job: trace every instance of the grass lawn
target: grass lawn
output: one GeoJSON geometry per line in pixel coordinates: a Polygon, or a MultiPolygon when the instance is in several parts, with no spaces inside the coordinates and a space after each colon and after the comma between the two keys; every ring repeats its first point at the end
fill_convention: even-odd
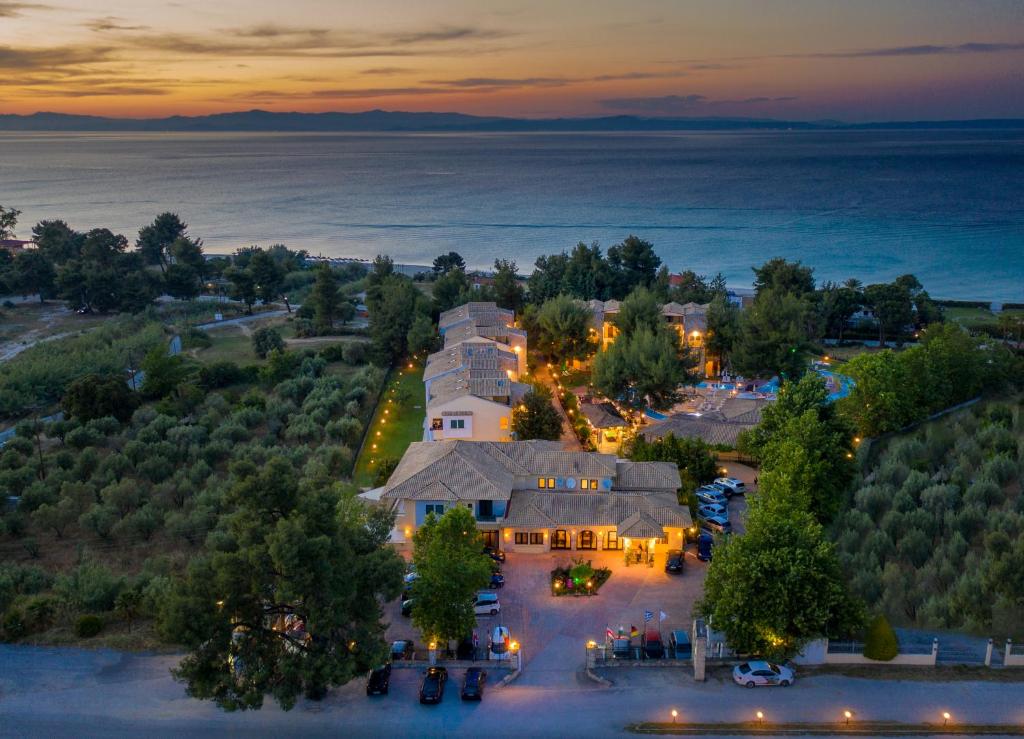
{"type": "Polygon", "coordinates": [[[396,460],[401,458],[410,443],[422,440],[425,414],[423,367],[417,364],[410,370],[407,365],[390,372],[387,379],[385,391],[371,421],[366,442],[356,462],[353,480],[356,485],[363,487],[373,487],[377,465],[381,459],[392,458],[396,460]]]}

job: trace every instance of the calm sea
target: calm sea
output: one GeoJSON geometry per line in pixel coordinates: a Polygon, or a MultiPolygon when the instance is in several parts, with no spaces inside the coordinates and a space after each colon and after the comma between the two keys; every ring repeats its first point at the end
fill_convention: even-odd
{"type": "Polygon", "coordinates": [[[651,241],[672,270],[721,271],[737,287],[751,284],[751,266],[778,255],[812,264],[819,280],[857,277],[869,283],[913,271],[936,297],[1024,302],[1024,132],[882,132],[776,132],[766,133],[334,135],[196,134],[0,134],[0,203],[23,210],[21,236],[39,219],[62,218],[81,230],[104,225],[131,237],[160,210],[177,210],[212,252],[226,252],[243,245],[281,243],[327,255],[369,257],[384,252],[405,263],[429,263],[436,254],[455,249],[474,267],[487,267],[496,257],[513,258],[525,272],[537,256],[596,240],[606,247],[633,233],[651,241]]]}

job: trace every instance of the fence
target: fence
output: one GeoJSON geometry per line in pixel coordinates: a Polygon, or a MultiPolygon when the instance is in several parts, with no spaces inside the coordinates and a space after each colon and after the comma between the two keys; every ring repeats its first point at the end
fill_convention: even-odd
{"type": "Polygon", "coordinates": [[[691,656],[679,657],[669,656],[672,650],[669,646],[665,645],[665,658],[647,658],[641,646],[630,646],[628,650],[624,650],[617,653],[610,645],[599,644],[594,646],[587,645],[587,668],[641,667],[646,668],[662,667],[675,668],[691,668],[691,656]]]}
{"type": "Polygon", "coordinates": [[[1005,647],[1003,663],[1005,667],[1024,667],[1024,644],[1014,644],[1011,639],[1007,639],[1005,647]]]}
{"type": "Polygon", "coordinates": [[[863,655],[864,643],[855,641],[833,641],[825,639],[811,642],[794,661],[800,664],[890,665],[902,665],[935,666],[937,659],[939,644],[936,638],[931,644],[901,645],[899,654],[892,660],[884,661],[874,660],[863,655]]]}

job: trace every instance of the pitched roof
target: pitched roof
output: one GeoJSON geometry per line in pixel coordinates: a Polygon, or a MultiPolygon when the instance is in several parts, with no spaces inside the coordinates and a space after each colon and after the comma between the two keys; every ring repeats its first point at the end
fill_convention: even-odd
{"type": "Polygon", "coordinates": [[[594,428],[612,428],[625,426],[626,422],[619,413],[613,404],[609,402],[601,403],[580,403],[580,411],[587,419],[594,428]]]}
{"type": "Polygon", "coordinates": [[[662,536],[662,526],[686,528],[692,525],[688,508],[678,505],[675,494],[653,492],[645,495],[625,495],[613,493],[517,490],[512,493],[505,519],[505,526],[520,528],[545,528],[581,526],[618,526],[633,519],[644,521],[647,526],[657,528],[656,533],[636,534],[643,537],[662,536]]]}
{"type": "Polygon", "coordinates": [[[511,324],[514,320],[514,312],[507,309],[499,308],[495,302],[470,302],[441,313],[438,322],[439,329],[443,332],[450,327],[466,321],[471,321],[479,325],[511,324]]]}
{"type": "Polygon", "coordinates": [[[515,354],[502,344],[487,339],[481,338],[468,340],[429,355],[424,372],[424,380],[428,381],[442,374],[461,368],[502,371],[509,370],[516,371],[518,367],[518,360],[515,354]]]}
{"type": "Polygon", "coordinates": [[[643,538],[660,538],[663,533],[663,527],[649,515],[641,511],[637,511],[617,525],[617,533],[620,537],[643,538]]]}
{"type": "Polygon", "coordinates": [[[515,392],[516,383],[512,382],[503,370],[475,370],[466,368],[455,371],[436,378],[430,385],[430,393],[428,399],[428,406],[439,405],[461,397],[472,395],[484,398],[511,398],[515,392]]]}
{"type": "Polygon", "coordinates": [[[494,464],[492,459],[476,444],[454,441],[416,442],[411,444],[386,485],[382,497],[386,499],[495,500],[507,500],[515,480],[507,468],[494,464]]]}
{"type": "Polygon", "coordinates": [[[712,445],[720,445],[735,446],[740,432],[753,427],[755,423],[738,422],[724,418],[720,413],[714,412],[698,416],[690,414],[678,414],[670,417],[664,421],[651,425],[641,432],[646,439],[662,438],[670,433],[679,438],[699,438],[712,445]]]}
{"type": "Polygon", "coordinates": [[[681,487],[681,481],[677,465],[670,462],[635,462],[624,460],[618,460],[616,464],[616,477],[613,487],[613,491],[650,490],[661,490],[674,491],[681,487]]]}
{"type": "Polygon", "coordinates": [[[495,340],[504,339],[512,335],[521,336],[527,336],[524,330],[511,327],[504,324],[494,324],[478,325],[471,322],[466,322],[449,327],[444,334],[444,342],[446,347],[450,347],[462,341],[477,337],[495,340]]]}

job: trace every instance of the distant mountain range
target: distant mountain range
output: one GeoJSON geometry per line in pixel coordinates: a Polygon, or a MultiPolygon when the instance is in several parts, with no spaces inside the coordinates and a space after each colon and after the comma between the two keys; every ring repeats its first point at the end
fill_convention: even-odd
{"type": "Polygon", "coordinates": [[[1024,119],[986,119],[947,121],[904,121],[851,124],[835,121],[793,121],[747,118],[665,118],[622,115],[618,116],[538,119],[475,116],[457,113],[409,112],[374,110],[356,113],[327,112],[323,113],[277,112],[253,110],[200,116],[175,116],[153,119],[113,118],[42,112],[29,115],[0,114],[0,131],[101,132],[532,132],[692,131],[759,130],[970,129],[1024,129],[1024,119]]]}

